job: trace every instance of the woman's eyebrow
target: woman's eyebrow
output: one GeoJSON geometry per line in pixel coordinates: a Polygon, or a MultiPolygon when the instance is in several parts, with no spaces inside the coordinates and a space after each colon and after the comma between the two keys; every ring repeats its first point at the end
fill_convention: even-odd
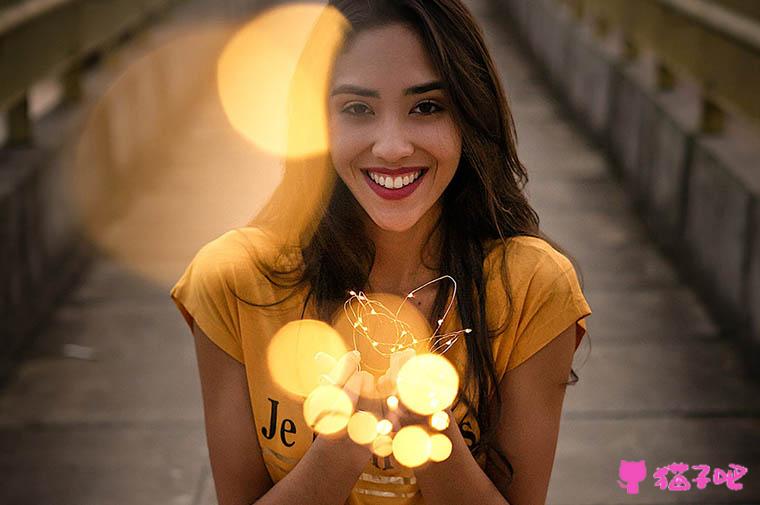
{"type": "MultiPolygon", "coordinates": [[[[351,94],[368,97],[380,98],[379,91],[348,84],[344,84],[336,87],[331,91],[330,96],[334,96],[340,94],[351,94]]],[[[426,92],[438,89],[446,89],[446,86],[444,82],[439,80],[435,80],[409,87],[404,90],[404,95],[410,95],[426,93],[426,92]]]]}

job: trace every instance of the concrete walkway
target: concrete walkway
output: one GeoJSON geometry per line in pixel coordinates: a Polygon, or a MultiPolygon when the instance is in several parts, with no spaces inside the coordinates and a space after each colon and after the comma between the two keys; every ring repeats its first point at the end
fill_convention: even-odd
{"type": "MultiPolygon", "coordinates": [[[[196,119],[173,133],[176,142],[153,158],[164,175],[144,187],[139,200],[105,235],[94,238],[105,253],[84,281],[59,309],[49,330],[39,337],[12,381],[0,392],[0,504],[118,505],[147,504],[198,505],[216,503],[208,463],[200,391],[192,339],[167,292],[200,245],[250,217],[279,177],[275,160],[245,144],[228,128],[212,90],[197,106],[196,119]]],[[[628,199],[611,176],[604,157],[569,122],[511,38],[505,36],[507,24],[489,17],[485,2],[470,2],[482,20],[506,85],[517,124],[520,155],[532,179],[527,189],[547,231],[579,261],[593,315],[589,321],[591,348],[585,343],[576,356],[580,383],[568,390],[548,503],[553,505],[630,504],[760,504],[760,387],[749,382],[731,343],[724,340],[692,292],[686,289],[660,255],[629,208],[628,199]],[[654,469],[675,462],[725,468],[732,462],[749,468],[741,492],[710,484],[705,490],[662,491],[654,487],[654,469]],[[619,460],[646,460],[648,475],[638,495],[627,495],[617,484],[619,460]]]]}

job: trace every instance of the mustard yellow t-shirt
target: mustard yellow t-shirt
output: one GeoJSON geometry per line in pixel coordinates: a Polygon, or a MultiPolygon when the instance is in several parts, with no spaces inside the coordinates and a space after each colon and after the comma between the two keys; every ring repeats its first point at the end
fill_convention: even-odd
{"type": "MultiPolygon", "coordinates": [[[[304,297],[299,294],[271,310],[253,307],[238,299],[266,303],[282,298],[283,291],[272,285],[254,263],[254,255],[267,251],[270,243],[262,231],[252,227],[240,227],[227,232],[203,246],[169,293],[188,324],[194,320],[215,344],[245,366],[256,431],[266,465],[273,482],[278,482],[295,466],[311,445],[314,435],[302,416],[303,403],[284,393],[269,375],[266,357],[269,339],[286,323],[301,318],[304,297]]],[[[586,330],[585,317],[591,314],[571,262],[542,239],[522,236],[510,239],[506,253],[503,246],[494,247],[484,262],[487,298],[487,319],[489,328],[503,328],[508,309],[500,265],[506,259],[514,307],[513,317],[506,329],[493,340],[492,346],[499,380],[507,372],[524,362],[569,326],[576,322],[576,350],[586,330]]],[[[357,482],[347,504],[424,504],[412,469],[391,466],[391,459],[373,456],[357,482]]],[[[453,411],[461,432],[470,447],[479,438],[477,422],[460,407],[453,411]]],[[[461,337],[445,355],[463,376],[466,348],[461,337]]],[[[462,328],[455,305],[441,330],[452,331],[462,328]]],[[[303,318],[315,318],[314,305],[310,303],[303,318]]]]}

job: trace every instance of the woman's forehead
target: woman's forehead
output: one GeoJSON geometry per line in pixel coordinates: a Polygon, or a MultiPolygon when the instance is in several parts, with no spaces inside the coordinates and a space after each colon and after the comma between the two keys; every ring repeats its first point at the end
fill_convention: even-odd
{"type": "Polygon", "coordinates": [[[419,36],[411,29],[399,23],[366,30],[357,34],[347,49],[337,57],[333,71],[333,89],[339,86],[349,84],[377,90],[396,94],[411,86],[438,80],[439,77],[419,36]]]}

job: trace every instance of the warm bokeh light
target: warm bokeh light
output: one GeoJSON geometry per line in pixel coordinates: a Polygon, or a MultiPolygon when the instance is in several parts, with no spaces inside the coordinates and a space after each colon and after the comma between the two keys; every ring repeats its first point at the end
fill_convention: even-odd
{"type": "Polygon", "coordinates": [[[320,379],[325,368],[331,361],[326,355],[337,361],[339,357],[343,357],[347,351],[340,335],[325,322],[314,320],[297,320],[289,323],[282,327],[272,338],[267,351],[267,360],[270,374],[275,382],[287,392],[294,395],[305,397],[320,384],[320,379]]]}
{"type": "Polygon", "coordinates": [[[50,205],[56,210],[55,229],[65,230],[70,220],[74,220],[83,237],[118,268],[135,274],[163,290],[171,287],[201,246],[254,214],[266,202],[281,179],[281,160],[260,150],[237,134],[228,122],[216,97],[216,63],[226,42],[235,32],[236,27],[226,23],[189,20],[163,36],[140,45],[140,49],[98,78],[98,92],[82,111],[82,124],[71,130],[71,138],[61,145],[61,168],[57,170],[55,183],[62,193],[52,193],[50,205]]]}
{"type": "Polygon", "coordinates": [[[448,414],[444,411],[440,411],[433,414],[430,419],[430,426],[439,431],[443,431],[448,427],[450,423],[450,419],[448,414]]]}
{"type": "Polygon", "coordinates": [[[327,152],[328,145],[326,100],[332,63],[341,44],[347,21],[336,9],[315,3],[304,3],[279,6],[269,9],[240,30],[227,44],[218,62],[218,89],[222,104],[229,120],[235,129],[261,149],[283,156],[302,157],[327,152]]]}
{"type": "Polygon", "coordinates": [[[384,419],[377,422],[376,426],[376,430],[378,434],[384,435],[388,435],[392,430],[393,426],[390,420],[384,419]]]}
{"type": "Polygon", "coordinates": [[[358,444],[364,445],[373,442],[378,435],[377,430],[377,425],[378,421],[376,416],[370,412],[362,411],[358,411],[353,414],[350,419],[347,428],[349,436],[352,440],[358,444]]]}
{"type": "Polygon", "coordinates": [[[431,438],[425,430],[419,426],[412,425],[403,427],[393,438],[392,449],[394,457],[398,462],[405,466],[412,468],[417,467],[427,462],[430,456],[432,448],[431,438]]]}
{"type": "Polygon", "coordinates": [[[447,408],[453,403],[458,392],[459,378],[456,369],[446,358],[437,354],[424,354],[413,357],[400,368],[397,379],[397,388],[401,402],[412,411],[422,415],[430,415],[447,408]]]}
{"type": "Polygon", "coordinates": [[[452,451],[452,442],[447,436],[441,433],[437,433],[430,436],[431,448],[430,461],[439,462],[446,460],[450,455],[452,451]]]}
{"type": "Polygon", "coordinates": [[[312,430],[324,435],[334,434],[346,428],[353,411],[352,402],[344,390],[335,386],[326,385],[317,387],[309,394],[304,403],[303,408],[305,421],[312,430]]]}
{"type": "Polygon", "coordinates": [[[393,451],[393,440],[390,436],[386,435],[381,435],[374,440],[372,444],[372,450],[374,454],[381,457],[385,457],[390,455],[393,451]]]}

